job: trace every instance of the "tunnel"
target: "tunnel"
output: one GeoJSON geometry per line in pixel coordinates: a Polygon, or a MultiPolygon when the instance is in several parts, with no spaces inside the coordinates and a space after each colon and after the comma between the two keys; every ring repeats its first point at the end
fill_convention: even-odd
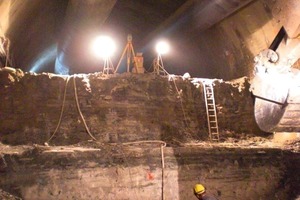
{"type": "Polygon", "coordinates": [[[300,199],[300,125],[299,121],[300,105],[300,66],[298,60],[300,53],[299,4],[297,0],[144,0],[2,0],[0,7],[0,199],[9,200],[86,200],[135,199],[163,200],[210,199],[227,200],[231,199],[294,200],[300,199]]]}

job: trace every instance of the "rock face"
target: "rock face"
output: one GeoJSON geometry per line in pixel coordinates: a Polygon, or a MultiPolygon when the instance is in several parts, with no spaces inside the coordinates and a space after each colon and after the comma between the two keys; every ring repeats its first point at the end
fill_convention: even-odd
{"type": "MultiPolygon", "coordinates": [[[[222,199],[277,199],[293,199],[297,197],[300,184],[299,175],[300,158],[298,153],[269,148],[262,149],[250,144],[233,148],[233,145],[222,146],[200,141],[208,139],[207,123],[202,84],[198,88],[188,80],[178,76],[172,79],[151,74],[128,74],[103,76],[99,73],[70,76],[59,76],[51,74],[31,74],[18,71],[6,71],[0,70],[0,122],[0,188],[4,190],[3,195],[8,196],[7,192],[23,199],[37,200],[44,199],[78,200],[115,199],[193,199],[192,186],[199,181],[207,186],[207,191],[222,199]],[[161,140],[165,142],[167,146],[163,148],[161,140]],[[46,142],[51,145],[40,146],[46,142]]],[[[258,130],[253,117],[253,107],[247,79],[244,78],[230,82],[214,81],[215,95],[221,139],[236,138],[245,138],[249,136],[266,134],[258,130]]]]}
{"type": "MultiPolygon", "coordinates": [[[[51,142],[58,144],[73,144],[85,140],[91,139],[85,127],[85,123],[91,135],[99,141],[111,143],[149,139],[169,141],[176,144],[187,141],[196,140],[206,140],[208,136],[205,105],[202,87],[197,88],[188,80],[184,80],[179,76],[175,81],[170,81],[166,78],[150,74],[138,75],[131,74],[113,75],[105,78],[99,74],[80,75],[69,77],[50,74],[26,74],[13,82],[9,80],[10,74],[2,72],[0,116],[1,141],[10,144],[44,144],[58,128],[51,142]],[[79,109],[84,118],[80,118],[79,109]],[[78,99],[78,107],[76,101],[78,99]]],[[[253,108],[251,96],[248,90],[249,84],[246,79],[242,79],[235,83],[215,81],[215,96],[221,137],[240,137],[249,134],[259,135],[263,133],[257,129],[253,116],[253,108]]]]}
{"type": "Polygon", "coordinates": [[[12,153],[6,153],[0,160],[0,187],[24,199],[36,200],[45,199],[62,199],[66,200],[73,199],[87,200],[106,199],[152,199],[162,199],[162,195],[167,199],[193,199],[192,186],[198,182],[205,184],[208,192],[223,200],[236,199],[279,199],[283,200],[294,199],[299,195],[299,171],[300,157],[296,154],[274,149],[213,148],[200,146],[180,147],[166,147],[163,152],[164,168],[162,170],[162,157],[161,150],[157,144],[142,144],[138,146],[119,145],[105,146],[98,144],[94,144],[94,148],[76,146],[70,147],[46,147],[36,146],[16,155],[16,150],[12,153]]]}

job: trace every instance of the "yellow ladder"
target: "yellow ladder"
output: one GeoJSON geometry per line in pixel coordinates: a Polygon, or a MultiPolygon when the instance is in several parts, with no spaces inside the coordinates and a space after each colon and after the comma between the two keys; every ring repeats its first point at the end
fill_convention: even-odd
{"type": "Polygon", "coordinates": [[[203,84],[203,88],[205,99],[206,109],[208,125],[209,133],[209,137],[211,141],[215,141],[219,142],[219,133],[217,116],[215,102],[213,86],[212,82],[207,82],[203,81],[202,84],[203,84]]]}

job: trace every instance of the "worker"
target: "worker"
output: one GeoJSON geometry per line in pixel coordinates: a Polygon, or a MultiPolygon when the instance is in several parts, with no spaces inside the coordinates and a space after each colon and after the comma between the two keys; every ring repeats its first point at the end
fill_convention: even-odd
{"type": "Polygon", "coordinates": [[[194,187],[194,195],[200,200],[216,200],[218,199],[213,196],[206,193],[206,191],[205,187],[201,184],[196,184],[194,187]]]}

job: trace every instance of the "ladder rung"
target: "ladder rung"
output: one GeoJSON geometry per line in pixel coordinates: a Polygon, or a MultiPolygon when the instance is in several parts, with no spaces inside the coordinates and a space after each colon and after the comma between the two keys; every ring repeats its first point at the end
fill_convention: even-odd
{"type": "Polygon", "coordinates": [[[208,126],[209,130],[210,138],[212,141],[219,141],[219,135],[217,117],[216,107],[215,105],[214,92],[212,84],[207,83],[203,83],[204,89],[205,101],[207,112],[208,126]]]}

